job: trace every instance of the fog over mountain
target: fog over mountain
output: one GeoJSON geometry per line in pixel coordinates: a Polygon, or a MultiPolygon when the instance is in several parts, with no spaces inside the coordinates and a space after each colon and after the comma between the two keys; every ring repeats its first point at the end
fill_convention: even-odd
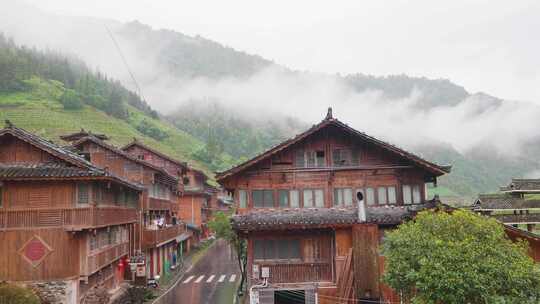
{"type": "MultiPolygon", "coordinates": [[[[57,49],[73,54],[137,92],[137,87],[123,61],[127,63],[140,88],[140,93],[152,107],[173,120],[179,117],[190,119],[185,115],[178,115],[197,105],[198,113],[204,113],[207,106],[220,105],[221,112],[245,121],[249,125],[262,129],[269,121],[298,120],[280,132],[282,136],[291,136],[305,126],[318,122],[324,117],[327,107],[332,106],[336,117],[362,131],[389,141],[441,162],[457,162],[479,167],[473,178],[468,170],[455,173],[462,178],[471,178],[482,186],[461,192],[488,191],[497,187],[493,184],[507,182],[510,175],[532,176],[539,168],[535,152],[539,150],[540,106],[526,102],[502,100],[484,93],[470,93],[460,86],[444,79],[417,78],[400,75],[381,77],[361,74],[349,75],[335,75],[293,70],[256,55],[243,53],[201,37],[192,37],[169,30],[157,30],[135,21],[125,24],[116,21],[85,17],[67,17],[50,14],[26,5],[10,3],[1,3],[4,9],[0,10],[0,30],[23,45],[57,49]],[[493,172],[483,168],[499,163],[503,172],[493,180],[493,172]],[[19,21],[26,20],[23,27],[19,21]],[[120,49],[115,47],[114,38],[120,49]]],[[[272,141],[277,141],[281,136],[274,136],[272,141]]]]}

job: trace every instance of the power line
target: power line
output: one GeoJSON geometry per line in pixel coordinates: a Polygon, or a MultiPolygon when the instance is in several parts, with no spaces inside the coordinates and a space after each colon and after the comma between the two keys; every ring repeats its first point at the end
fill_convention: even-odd
{"type": "Polygon", "coordinates": [[[119,54],[127,70],[135,85],[138,92],[138,95],[144,100],[146,100],[138,83],[132,71],[129,66],[127,61],[118,43],[114,37],[113,33],[110,30],[106,24],[104,24],[104,26],[107,32],[119,54]]]}

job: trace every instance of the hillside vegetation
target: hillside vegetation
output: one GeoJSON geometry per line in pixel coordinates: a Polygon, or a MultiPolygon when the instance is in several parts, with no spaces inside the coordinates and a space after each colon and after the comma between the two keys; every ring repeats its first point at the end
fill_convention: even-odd
{"type": "MultiPolygon", "coordinates": [[[[212,177],[213,173],[207,164],[196,159],[197,153],[206,148],[204,143],[163,120],[141,99],[134,93],[124,88],[120,83],[108,79],[102,74],[90,71],[82,62],[64,56],[58,53],[40,51],[19,47],[9,40],[0,35],[0,109],[0,119],[4,120],[8,119],[17,126],[27,129],[53,141],[60,142],[59,136],[76,131],[82,128],[97,133],[105,133],[111,137],[110,142],[118,146],[126,144],[135,138],[167,154],[189,163],[202,170],[212,177]]],[[[230,166],[233,159],[224,154],[221,157],[224,166],[230,166]]]]}

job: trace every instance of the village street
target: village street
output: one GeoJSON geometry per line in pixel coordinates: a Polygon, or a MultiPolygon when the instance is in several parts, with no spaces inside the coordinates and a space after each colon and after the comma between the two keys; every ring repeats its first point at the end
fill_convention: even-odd
{"type": "Polygon", "coordinates": [[[239,273],[237,264],[234,253],[231,253],[230,247],[224,240],[218,240],[216,244],[209,249],[207,253],[193,268],[188,271],[173,289],[159,301],[159,304],[228,304],[233,303],[236,287],[239,281],[239,273]]]}

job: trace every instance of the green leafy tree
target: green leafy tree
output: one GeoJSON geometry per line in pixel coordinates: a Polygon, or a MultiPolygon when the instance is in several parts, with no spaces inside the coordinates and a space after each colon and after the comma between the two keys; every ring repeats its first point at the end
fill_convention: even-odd
{"type": "Polygon", "coordinates": [[[0,303],[21,304],[40,304],[41,302],[38,296],[30,289],[15,285],[6,283],[0,283],[0,303]]]}
{"type": "Polygon", "coordinates": [[[66,89],[61,98],[61,102],[64,108],[68,110],[78,110],[83,108],[83,102],[81,97],[78,93],[73,90],[69,89],[66,89]]]}
{"type": "Polygon", "coordinates": [[[468,211],[456,210],[451,213],[431,211],[420,212],[414,221],[409,221],[393,231],[386,234],[383,249],[386,260],[384,280],[388,285],[412,299],[414,303],[436,304],[491,303],[540,303],[540,269],[527,254],[527,246],[524,242],[514,243],[506,237],[503,226],[498,221],[474,214],[468,211]]]}
{"type": "Polygon", "coordinates": [[[208,223],[208,227],[215,233],[217,238],[223,239],[227,241],[231,246],[235,252],[237,257],[237,260],[241,275],[241,282],[238,290],[242,292],[243,288],[244,282],[246,278],[247,254],[247,243],[245,239],[238,236],[234,231],[231,226],[230,219],[228,215],[222,212],[218,212],[212,220],[208,223]]]}

